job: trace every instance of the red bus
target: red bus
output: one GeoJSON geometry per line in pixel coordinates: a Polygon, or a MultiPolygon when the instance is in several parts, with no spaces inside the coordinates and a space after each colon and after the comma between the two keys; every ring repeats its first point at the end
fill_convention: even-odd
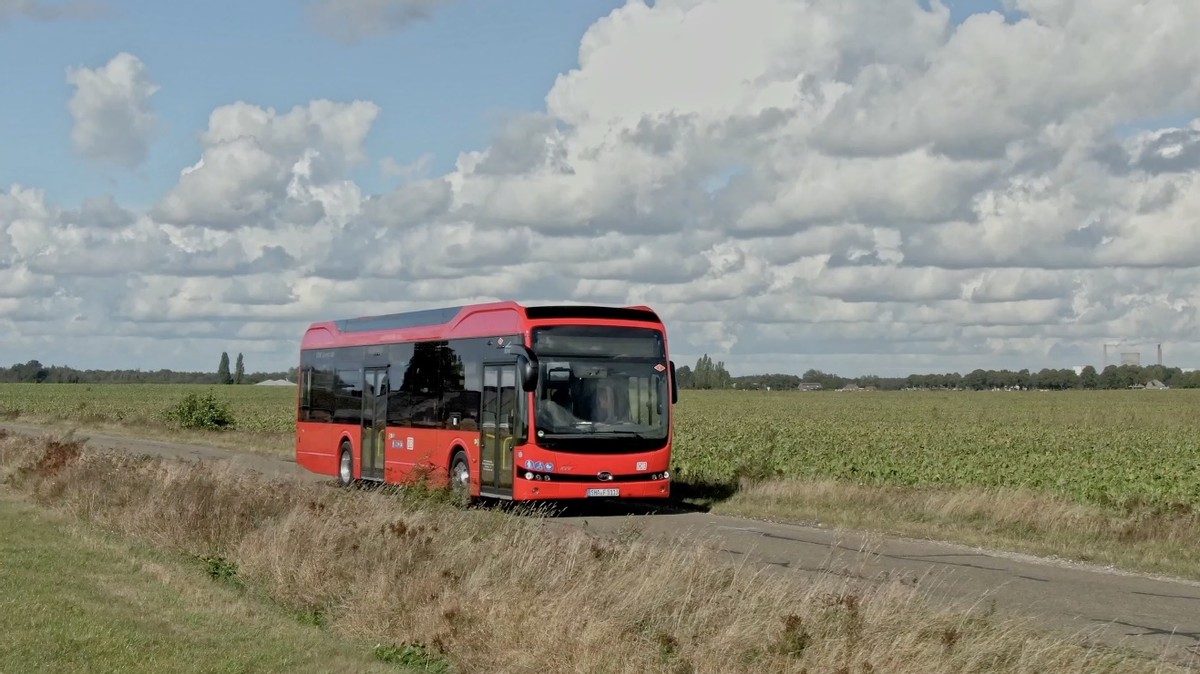
{"type": "Polygon", "coordinates": [[[312,472],[336,476],[343,486],[358,481],[397,483],[423,479],[477,496],[516,500],[669,497],[673,406],[678,397],[674,365],[668,355],[666,327],[649,307],[524,306],[512,301],[312,323],[301,341],[295,452],[297,463],[312,472]]]}

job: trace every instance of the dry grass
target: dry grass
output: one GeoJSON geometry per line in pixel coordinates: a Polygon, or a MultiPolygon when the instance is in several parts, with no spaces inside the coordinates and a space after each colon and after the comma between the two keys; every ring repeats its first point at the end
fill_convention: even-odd
{"type": "Polygon", "coordinates": [[[393,644],[419,644],[431,662],[452,663],[459,671],[544,672],[958,672],[1097,672],[1174,671],[1170,667],[1128,655],[1090,650],[1026,630],[1021,623],[934,609],[905,584],[857,585],[850,579],[811,580],[721,563],[707,550],[682,540],[671,546],[601,538],[555,525],[553,520],[458,508],[434,494],[337,490],[307,483],[263,480],[214,467],[98,453],[66,443],[0,437],[0,471],[8,484],[44,505],[62,509],[90,522],[187,554],[209,558],[216,574],[267,594],[296,611],[314,615],[336,633],[393,644]]]}
{"type": "Polygon", "coordinates": [[[935,490],[855,485],[830,481],[775,480],[758,483],[744,482],[730,499],[716,506],[714,512],[789,521],[815,520],[835,526],[881,530],[894,534],[952,540],[967,544],[1012,550],[1200,579],[1200,510],[1141,510],[1127,513],[1071,502],[1043,493],[1012,489],[935,490]]]}

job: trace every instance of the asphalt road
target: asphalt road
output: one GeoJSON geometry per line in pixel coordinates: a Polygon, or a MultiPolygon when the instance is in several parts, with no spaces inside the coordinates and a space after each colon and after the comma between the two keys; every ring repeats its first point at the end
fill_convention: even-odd
{"type": "MultiPolygon", "coordinates": [[[[604,533],[635,526],[646,536],[661,538],[687,537],[708,542],[719,554],[731,560],[755,564],[777,573],[830,574],[867,583],[900,576],[926,590],[933,600],[1004,616],[1027,617],[1038,626],[1082,638],[1089,643],[1132,648],[1200,669],[1200,582],[1163,578],[946,543],[888,537],[862,532],[837,531],[819,526],[771,523],[665,506],[622,504],[569,509],[555,518],[558,523],[604,533]]],[[[227,461],[270,476],[290,476],[318,481],[331,481],[328,477],[310,474],[287,457],[86,432],[88,446],[182,459],[227,461]]],[[[36,435],[48,432],[43,427],[6,423],[0,425],[11,432],[36,435]]]]}

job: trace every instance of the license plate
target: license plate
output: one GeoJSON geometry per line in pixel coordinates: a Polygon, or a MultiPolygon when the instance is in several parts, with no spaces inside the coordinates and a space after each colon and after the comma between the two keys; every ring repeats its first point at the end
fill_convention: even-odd
{"type": "Polygon", "coordinates": [[[619,488],[591,488],[587,490],[587,497],[612,497],[619,496],[619,488]]]}

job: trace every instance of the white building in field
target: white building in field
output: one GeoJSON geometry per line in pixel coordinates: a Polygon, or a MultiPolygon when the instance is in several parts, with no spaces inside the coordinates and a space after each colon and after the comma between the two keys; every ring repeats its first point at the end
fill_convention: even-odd
{"type": "Polygon", "coordinates": [[[262,386],[295,386],[296,384],[291,382],[284,379],[274,379],[270,380],[265,380],[255,385],[262,386]]]}

